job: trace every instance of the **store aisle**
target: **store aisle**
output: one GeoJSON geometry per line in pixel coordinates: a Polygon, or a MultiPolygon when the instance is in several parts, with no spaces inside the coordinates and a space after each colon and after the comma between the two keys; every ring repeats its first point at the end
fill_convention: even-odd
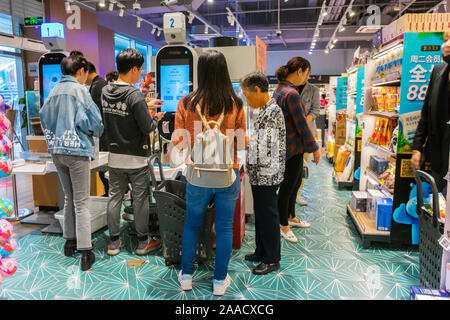
{"type": "MultiPolygon", "coordinates": [[[[318,167],[311,165],[311,177],[304,186],[304,199],[309,202],[309,207],[297,208],[301,217],[311,222],[312,226],[309,230],[293,229],[300,241],[296,245],[282,241],[281,271],[260,277],[250,273],[252,263],[244,261],[244,255],[253,251],[255,241],[253,224],[248,224],[243,246],[240,250],[234,250],[229,269],[232,284],[223,299],[295,299],[299,300],[338,299],[408,299],[410,286],[419,284],[418,252],[380,249],[363,250],[354,227],[346,214],[346,205],[351,195],[350,191],[338,191],[331,178],[331,166],[323,159],[318,167]]],[[[161,252],[148,256],[144,265],[139,268],[126,267],[129,260],[142,258],[130,253],[130,241],[136,247],[136,242],[126,238],[127,246],[120,255],[113,257],[106,256],[106,233],[96,236],[95,241],[97,261],[89,272],[79,272],[80,254],[73,258],[66,258],[62,254],[64,241],[61,237],[41,235],[38,231],[20,239],[14,257],[20,267],[15,275],[5,280],[0,288],[0,297],[11,299],[106,299],[110,300],[137,299],[216,299],[212,294],[212,265],[201,266],[194,276],[194,290],[187,293],[181,291],[177,280],[178,268],[165,266],[161,252]]]]}

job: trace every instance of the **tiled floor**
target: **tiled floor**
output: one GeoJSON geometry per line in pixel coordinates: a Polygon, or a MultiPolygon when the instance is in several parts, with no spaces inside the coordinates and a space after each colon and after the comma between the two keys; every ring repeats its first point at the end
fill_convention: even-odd
{"type": "MultiPolygon", "coordinates": [[[[254,276],[250,271],[252,264],[244,261],[244,255],[253,251],[255,242],[254,225],[248,224],[243,246],[240,250],[233,250],[229,268],[232,283],[223,299],[323,299],[408,299],[410,286],[419,285],[418,253],[414,251],[390,250],[381,248],[363,249],[354,227],[346,214],[346,204],[352,194],[348,191],[338,191],[331,179],[331,166],[323,159],[318,167],[311,165],[311,177],[305,185],[304,197],[309,203],[309,207],[297,208],[300,216],[311,222],[312,228],[305,230],[294,230],[300,242],[292,245],[282,240],[282,250],[281,271],[263,276],[254,276]]],[[[37,231],[18,240],[18,248],[13,255],[19,266],[17,273],[4,281],[0,290],[0,297],[11,299],[218,299],[212,296],[213,264],[200,266],[194,276],[194,290],[186,293],[180,290],[177,280],[178,267],[166,267],[160,252],[146,257],[146,263],[140,268],[127,267],[128,260],[141,258],[131,253],[136,246],[135,240],[126,236],[127,247],[116,257],[106,256],[107,232],[97,235],[95,241],[97,261],[89,272],[79,272],[80,255],[67,259],[62,253],[64,241],[61,237],[43,235],[37,231]]]]}

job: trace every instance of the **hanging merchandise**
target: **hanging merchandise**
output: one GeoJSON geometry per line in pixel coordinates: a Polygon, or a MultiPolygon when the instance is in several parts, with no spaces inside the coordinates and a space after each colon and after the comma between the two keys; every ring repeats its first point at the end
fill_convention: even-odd
{"type": "Polygon", "coordinates": [[[1,156],[0,157],[0,179],[8,177],[11,175],[12,171],[13,168],[12,163],[7,157],[1,156]]]}
{"type": "Polygon", "coordinates": [[[5,198],[1,199],[0,200],[0,218],[7,218],[11,217],[14,212],[14,207],[13,203],[9,200],[5,198]]]}
{"type": "MultiPolygon", "coordinates": [[[[1,135],[5,134],[8,130],[10,126],[10,122],[9,120],[4,113],[0,113],[0,133],[1,135]]],[[[1,107],[1,102],[0,105],[1,107]]]]}
{"type": "Polygon", "coordinates": [[[12,147],[12,143],[10,139],[5,135],[0,135],[0,155],[7,155],[10,151],[12,147]]]}

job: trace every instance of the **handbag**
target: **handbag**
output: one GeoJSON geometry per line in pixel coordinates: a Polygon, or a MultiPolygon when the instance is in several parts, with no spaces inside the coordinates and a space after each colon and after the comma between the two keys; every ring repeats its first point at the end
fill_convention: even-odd
{"type": "Polygon", "coordinates": [[[228,137],[222,133],[219,129],[224,119],[224,112],[222,112],[217,121],[207,121],[201,112],[200,106],[196,105],[196,110],[204,126],[204,131],[200,133],[195,137],[194,146],[191,156],[191,161],[187,166],[187,172],[186,177],[189,183],[195,186],[209,188],[226,188],[232,185],[236,178],[232,164],[232,158],[230,154],[230,143],[228,137]],[[214,123],[214,127],[210,128],[210,123],[214,123]]]}

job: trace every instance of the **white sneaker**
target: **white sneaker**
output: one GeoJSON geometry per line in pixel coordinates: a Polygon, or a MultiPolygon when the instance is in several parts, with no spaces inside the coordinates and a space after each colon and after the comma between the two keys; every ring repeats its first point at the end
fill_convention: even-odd
{"type": "Polygon", "coordinates": [[[299,196],[297,196],[296,201],[296,203],[300,205],[301,206],[306,206],[309,204],[299,196]]]}
{"type": "Polygon", "coordinates": [[[213,295],[219,296],[223,296],[225,294],[226,290],[230,285],[231,283],[231,279],[228,273],[225,279],[225,280],[220,281],[218,280],[214,280],[213,283],[213,295]]]}
{"type": "Polygon", "coordinates": [[[305,221],[299,220],[299,222],[288,221],[289,225],[294,227],[305,228],[310,228],[311,224],[305,221]]]}
{"type": "Polygon", "coordinates": [[[298,241],[297,237],[294,234],[291,230],[286,233],[285,233],[280,229],[281,236],[287,241],[293,243],[297,243],[298,241]]]}
{"type": "Polygon", "coordinates": [[[182,274],[182,271],[180,271],[178,277],[181,287],[181,289],[185,291],[190,290],[192,290],[192,275],[182,274]]]}

